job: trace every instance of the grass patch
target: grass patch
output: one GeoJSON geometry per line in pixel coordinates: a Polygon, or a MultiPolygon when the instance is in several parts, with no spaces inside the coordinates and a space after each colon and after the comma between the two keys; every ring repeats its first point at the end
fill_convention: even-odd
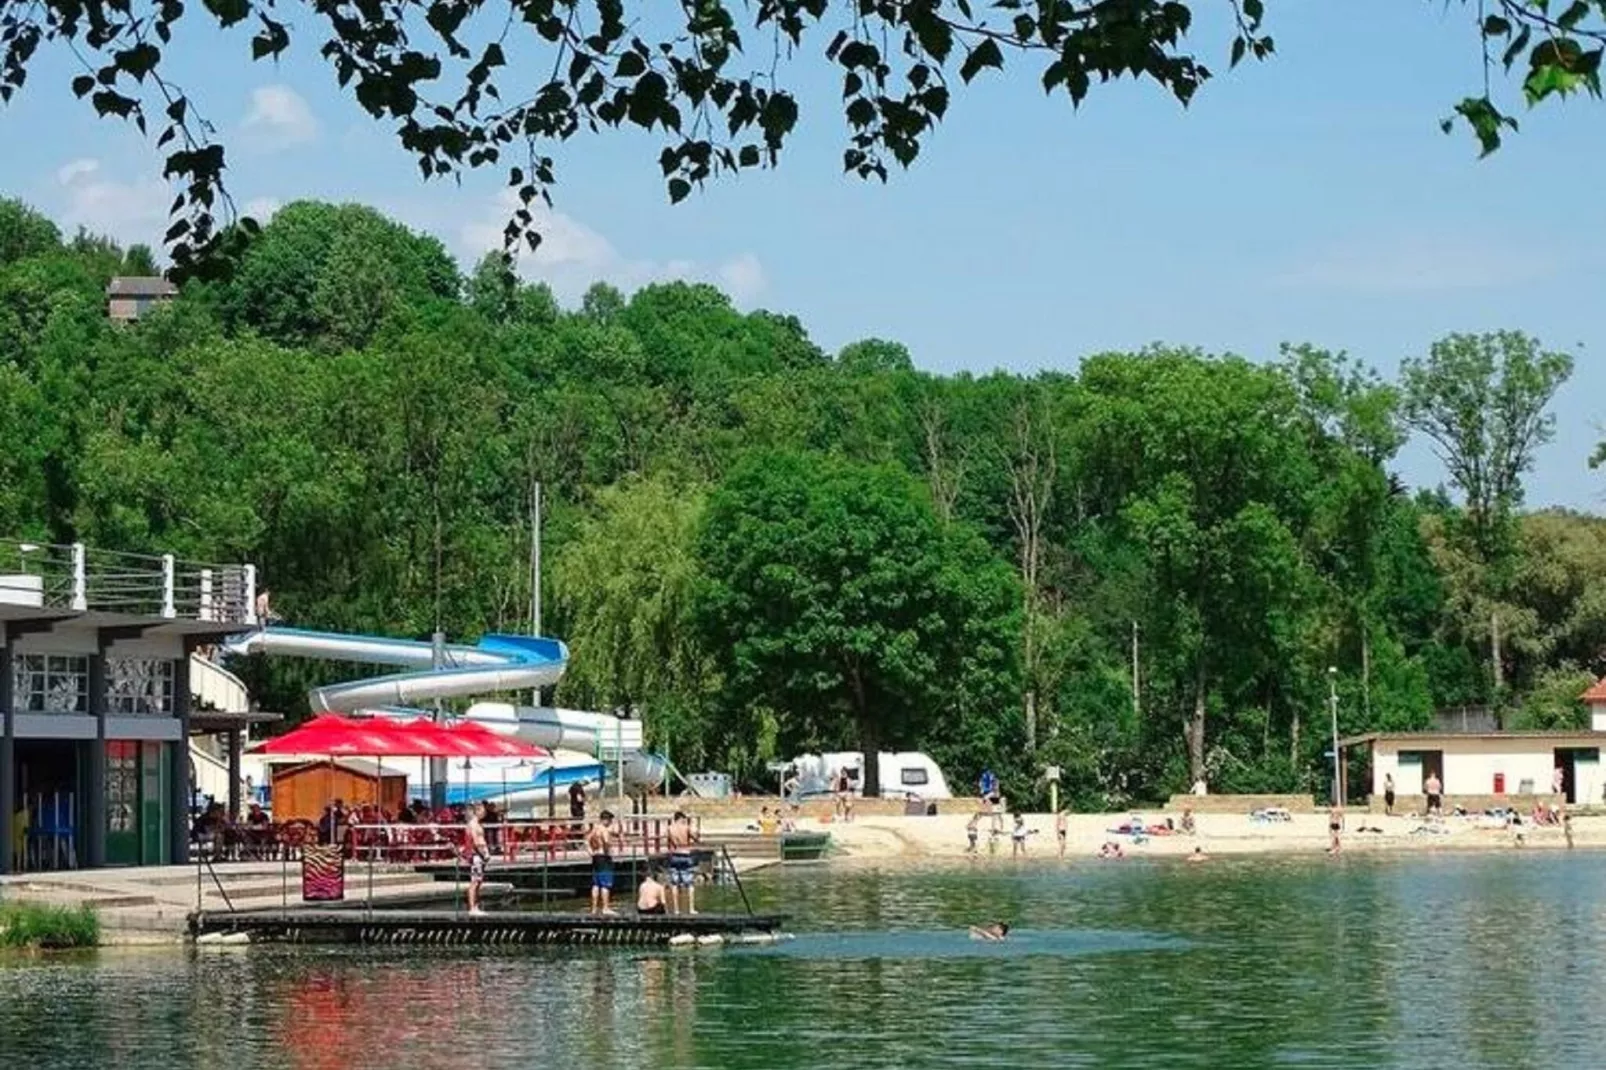
{"type": "Polygon", "coordinates": [[[0,948],[21,948],[54,949],[94,947],[99,943],[100,921],[94,908],[89,906],[69,907],[22,901],[0,901],[0,948]]]}

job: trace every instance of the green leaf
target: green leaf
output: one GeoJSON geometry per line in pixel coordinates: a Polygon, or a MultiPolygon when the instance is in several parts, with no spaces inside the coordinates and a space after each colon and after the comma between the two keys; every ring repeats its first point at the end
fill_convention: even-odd
{"type": "Polygon", "coordinates": [[[142,42],[129,49],[118,51],[114,57],[117,67],[141,82],[157,65],[161,57],[160,50],[148,42],[142,42]]]}
{"type": "Polygon", "coordinates": [[[682,178],[676,177],[669,180],[668,187],[671,203],[678,203],[686,198],[691,190],[691,184],[682,178]]]}
{"type": "Polygon", "coordinates": [[[621,78],[637,78],[647,70],[646,60],[639,54],[633,51],[627,51],[620,56],[615,71],[616,75],[621,78]]]}
{"type": "Polygon", "coordinates": [[[967,56],[960,72],[962,80],[968,83],[984,68],[1001,69],[1003,64],[1002,54],[997,42],[990,38],[986,38],[976,45],[967,56]]]}

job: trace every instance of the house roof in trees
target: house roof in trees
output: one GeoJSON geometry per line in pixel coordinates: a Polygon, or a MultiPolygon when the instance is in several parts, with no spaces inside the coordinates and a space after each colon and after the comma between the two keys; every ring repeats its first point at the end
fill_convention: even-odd
{"type": "Polygon", "coordinates": [[[1581,700],[1587,703],[1606,703],[1606,677],[1603,677],[1581,695],[1581,700]]]}
{"type": "Polygon", "coordinates": [[[106,292],[109,297],[172,297],[178,293],[178,288],[168,280],[159,276],[116,276],[110,280],[106,292]]]}
{"type": "Polygon", "coordinates": [[[1595,746],[1606,744],[1606,732],[1587,729],[1571,730],[1466,732],[1375,732],[1339,739],[1340,748],[1374,743],[1447,744],[1477,740],[1580,740],[1595,746]]]}

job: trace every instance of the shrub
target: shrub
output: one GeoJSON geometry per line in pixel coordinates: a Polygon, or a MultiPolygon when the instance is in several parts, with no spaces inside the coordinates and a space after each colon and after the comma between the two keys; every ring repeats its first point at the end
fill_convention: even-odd
{"type": "Polygon", "coordinates": [[[22,901],[0,902],[0,947],[54,949],[97,946],[101,926],[97,914],[91,906],[70,907],[22,901]]]}

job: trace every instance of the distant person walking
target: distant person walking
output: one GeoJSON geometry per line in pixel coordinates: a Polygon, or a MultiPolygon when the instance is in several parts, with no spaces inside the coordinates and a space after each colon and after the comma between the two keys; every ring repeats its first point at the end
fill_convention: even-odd
{"type": "Polygon", "coordinates": [[[847,767],[838,768],[833,785],[835,800],[835,812],[842,821],[852,821],[852,783],[847,767]]]}
{"type": "Polygon", "coordinates": [[[1330,854],[1338,854],[1341,850],[1341,835],[1343,828],[1343,812],[1340,806],[1334,805],[1329,810],[1330,854]]]}
{"type": "Polygon", "coordinates": [[[1442,816],[1442,783],[1437,773],[1430,773],[1424,783],[1424,790],[1426,797],[1426,808],[1429,816],[1442,816]]]}
{"type": "Polygon", "coordinates": [[[1058,856],[1063,859],[1066,853],[1068,829],[1066,812],[1062,809],[1056,813],[1055,822],[1055,831],[1057,843],[1058,856]]]}
{"type": "Polygon", "coordinates": [[[1026,827],[1024,815],[1016,814],[1014,818],[1014,824],[1011,835],[1012,843],[1012,857],[1021,857],[1027,853],[1027,838],[1031,831],[1026,827]]]}
{"type": "Polygon", "coordinates": [[[1392,816],[1396,795],[1395,785],[1392,773],[1386,773],[1384,780],[1385,815],[1392,816]]]}

